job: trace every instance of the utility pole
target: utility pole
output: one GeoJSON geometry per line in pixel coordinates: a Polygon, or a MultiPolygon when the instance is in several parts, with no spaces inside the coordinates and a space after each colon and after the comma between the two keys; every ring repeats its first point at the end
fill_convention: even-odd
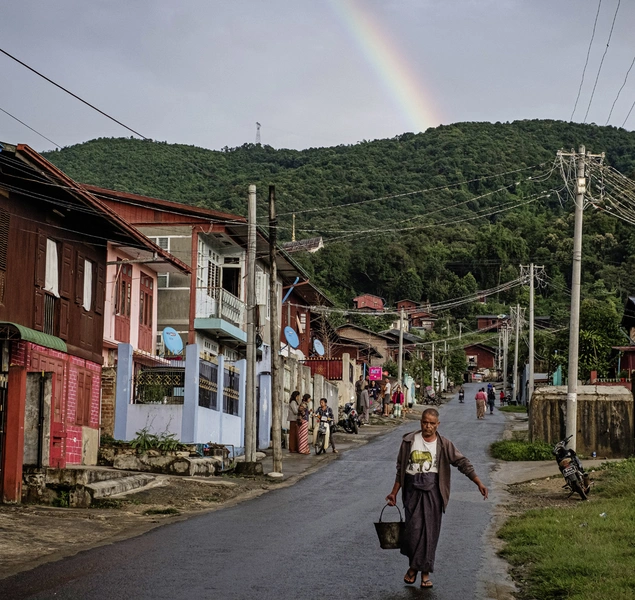
{"type": "Polygon", "coordinates": [[[403,387],[402,384],[403,355],[403,334],[405,313],[402,307],[400,314],[399,340],[398,370],[398,384],[403,387]]]}
{"type": "Polygon", "coordinates": [[[245,426],[244,436],[245,450],[244,472],[255,470],[256,456],[255,424],[256,409],[255,402],[256,344],[255,335],[256,331],[255,320],[256,291],[255,287],[256,232],[256,185],[249,185],[248,216],[247,272],[247,334],[246,367],[245,426]]]}
{"type": "Polygon", "coordinates": [[[282,446],[281,442],[282,424],[282,404],[280,380],[280,335],[278,319],[277,271],[276,254],[277,232],[277,221],[275,207],[275,186],[271,185],[269,189],[269,254],[270,264],[269,283],[271,366],[272,435],[273,455],[273,472],[282,474],[282,446]]]}
{"type": "Polygon", "coordinates": [[[462,324],[463,323],[459,322],[459,341],[461,340],[462,334],[462,324]]]}
{"type": "MultiPolygon", "coordinates": [[[[448,357],[447,342],[447,338],[444,342],[444,377],[445,389],[447,392],[448,386],[448,380],[447,376],[448,366],[448,357]]],[[[446,329],[447,335],[445,336],[449,338],[450,332],[449,318],[446,318],[446,329]]]]}
{"type": "Polygon", "coordinates": [[[572,273],[570,324],[567,401],[566,406],[566,435],[571,437],[568,446],[575,451],[576,447],[577,427],[577,392],[579,341],[579,326],[581,275],[581,263],[582,241],[584,198],[586,191],[585,164],[585,146],[580,146],[577,158],[577,170],[575,208],[572,273]]]}
{"type": "Polygon", "coordinates": [[[507,372],[508,364],[508,351],[509,333],[508,322],[505,322],[503,332],[503,390],[506,394],[508,378],[507,372]]]}
{"type": "Polygon", "coordinates": [[[528,394],[527,403],[529,404],[533,395],[535,383],[534,347],[534,264],[530,263],[530,290],[529,313],[529,371],[528,394]]]}
{"type": "Polygon", "coordinates": [[[432,376],[431,381],[432,389],[436,394],[435,383],[435,344],[433,341],[432,346],[432,351],[431,366],[432,376]]]}
{"type": "Polygon", "coordinates": [[[516,400],[518,396],[518,365],[519,343],[520,322],[521,318],[520,311],[520,306],[518,303],[516,307],[515,318],[515,338],[514,359],[513,382],[513,393],[512,400],[516,400]]]}

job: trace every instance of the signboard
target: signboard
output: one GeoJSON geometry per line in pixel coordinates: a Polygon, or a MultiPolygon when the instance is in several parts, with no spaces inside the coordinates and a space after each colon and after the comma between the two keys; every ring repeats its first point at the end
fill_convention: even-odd
{"type": "Polygon", "coordinates": [[[378,366],[372,367],[373,366],[369,367],[369,379],[370,381],[374,381],[381,380],[382,378],[382,367],[376,367],[378,366]]]}

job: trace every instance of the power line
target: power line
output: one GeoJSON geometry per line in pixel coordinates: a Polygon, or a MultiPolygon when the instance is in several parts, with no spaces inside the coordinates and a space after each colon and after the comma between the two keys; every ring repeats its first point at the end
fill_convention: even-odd
{"type": "Polygon", "coordinates": [[[627,115],[622,124],[622,128],[624,127],[629,118],[631,114],[631,113],[635,107],[635,101],[634,101],[629,110],[627,115]]]}
{"type": "MultiPolygon", "coordinates": [[[[608,125],[610,119],[614,108],[624,87],[625,87],[628,77],[635,63],[635,56],[627,72],[623,83],[619,90],[615,99],[613,103],[605,125],[608,125]]],[[[630,115],[630,110],[629,113],[630,115]]]]}
{"type": "Polygon", "coordinates": [[[591,40],[590,41],[582,74],[582,76],[578,92],[572,113],[571,114],[570,121],[572,121],[574,116],[580,96],[584,80],[585,74],[589,59],[591,49],[595,33],[602,0],[599,0],[598,8],[596,14],[592,32],[591,40]]]}
{"type": "Polygon", "coordinates": [[[622,0],[618,0],[618,2],[615,13],[613,19],[606,46],[599,67],[594,84],[592,92],[587,109],[585,115],[584,119],[584,123],[586,123],[587,117],[592,103],[596,88],[602,68],[605,57],[608,51],[609,46],[613,31],[616,19],[619,9],[622,0]]]}
{"type": "Polygon", "coordinates": [[[37,75],[63,91],[119,125],[145,140],[151,139],[144,136],[135,130],[129,127],[123,123],[72,92],[41,73],[1,48],[0,47],[0,52],[18,63],[37,75]]]}
{"type": "Polygon", "coordinates": [[[7,115],[38,135],[44,139],[48,141],[57,147],[61,149],[61,146],[49,138],[45,136],[41,133],[24,122],[4,109],[0,108],[0,111],[7,115]]]}

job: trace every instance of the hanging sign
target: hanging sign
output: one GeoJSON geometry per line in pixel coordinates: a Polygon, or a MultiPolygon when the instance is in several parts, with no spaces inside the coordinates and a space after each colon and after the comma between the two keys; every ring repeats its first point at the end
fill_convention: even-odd
{"type": "Polygon", "coordinates": [[[376,367],[378,366],[372,367],[373,366],[369,367],[369,379],[370,381],[374,381],[381,380],[382,378],[382,367],[376,367]]]}

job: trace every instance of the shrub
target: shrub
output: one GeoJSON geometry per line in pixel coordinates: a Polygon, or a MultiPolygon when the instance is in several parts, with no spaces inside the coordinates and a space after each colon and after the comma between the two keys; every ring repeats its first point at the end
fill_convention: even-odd
{"type": "Polygon", "coordinates": [[[518,440],[504,440],[495,442],[490,447],[490,451],[493,457],[501,460],[510,461],[530,461],[549,460],[553,458],[551,445],[541,441],[533,442],[518,440]]]}

